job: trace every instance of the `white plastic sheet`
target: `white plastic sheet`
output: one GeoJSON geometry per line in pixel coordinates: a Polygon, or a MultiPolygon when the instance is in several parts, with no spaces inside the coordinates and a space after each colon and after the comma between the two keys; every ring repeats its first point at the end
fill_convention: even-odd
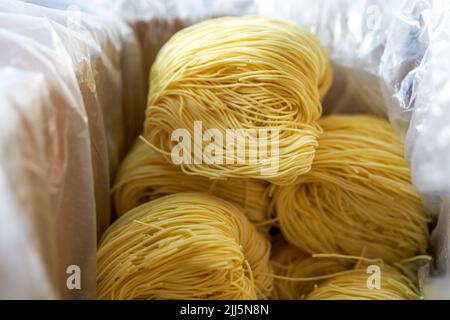
{"type": "MultiPolygon", "coordinates": [[[[0,7],[5,13],[0,13],[0,28],[13,32],[37,41],[52,50],[53,43],[56,34],[67,53],[73,62],[73,67],[88,119],[90,137],[96,201],[96,211],[99,217],[98,222],[98,231],[100,232],[108,226],[110,219],[109,183],[110,179],[109,173],[119,160],[118,149],[118,138],[113,134],[107,135],[105,128],[108,123],[121,123],[120,104],[110,105],[110,111],[103,116],[102,99],[106,94],[100,95],[99,92],[120,88],[119,74],[118,70],[113,70],[109,61],[102,60],[103,54],[95,41],[78,30],[72,30],[65,26],[47,18],[41,17],[42,13],[50,14],[39,8],[35,8],[25,4],[9,1],[5,1],[0,7]],[[110,82],[115,83],[113,87],[110,82]]],[[[57,12],[49,12],[58,19],[63,20],[64,17],[57,12]]]]}
{"type": "MultiPolygon", "coordinates": [[[[27,112],[39,114],[45,110],[50,117],[29,125],[33,127],[46,126],[54,129],[45,137],[43,132],[37,132],[27,140],[23,137],[19,144],[13,134],[3,134],[1,138],[12,145],[16,154],[21,155],[30,147],[31,141],[43,139],[47,146],[49,169],[36,168],[44,181],[50,185],[50,189],[38,184],[29,176],[24,174],[26,166],[7,167],[8,161],[1,168],[5,173],[4,179],[6,191],[0,194],[2,202],[18,209],[9,214],[10,220],[2,226],[7,230],[15,230],[18,234],[17,238],[2,238],[1,248],[9,251],[0,251],[0,275],[2,282],[0,297],[11,298],[95,298],[95,256],[97,239],[111,222],[109,191],[111,178],[130,143],[138,133],[142,125],[145,102],[145,93],[141,54],[138,44],[131,29],[117,17],[98,11],[93,15],[81,11],[79,7],[72,6],[59,10],[18,1],[2,0],[0,6],[0,67],[19,69],[40,76],[48,90],[49,100],[42,106],[31,99],[36,94],[26,82],[15,83],[10,107],[5,109],[2,120],[6,122],[20,109],[13,103],[23,95],[30,96],[27,112]],[[82,274],[80,289],[69,290],[66,284],[68,266],[79,266],[82,274]],[[42,270],[43,275],[32,278],[22,276],[21,269],[30,272],[29,268],[18,265],[23,259],[31,259],[30,252],[35,260],[32,265],[37,271],[42,270]],[[31,194],[24,208],[21,200],[26,189],[30,193],[34,189],[49,197],[50,209],[31,194]],[[14,253],[17,259],[10,259],[11,250],[19,248],[19,243],[22,247],[14,253]],[[19,237],[21,228],[26,236],[29,229],[33,236],[19,237]],[[36,293],[31,289],[39,287],[44,289],[36,293]],[[17,290],[10,290],[15,281],[17,290]],[[36,220],[41,214],[42,220],[36,220]],[[22,291],[20,284],[25,284],[22,291]]],[[[19,133],[27,130],[20,122],[15,130],[19,133]]],[[[27,161],[28,166],[33,165],[32,158],[27,161]]]]}
{"type": "Polygon", "coordinates": [[[1,196],[0,207],[0,299],[18,298],[29,299],[40,299],[57,298],[56,291],[49,272],[54,269],[51,256],[56,251],[51,249],[55,245],[45,231],[45,225],[51,224],[55,216],[55,209],[51,205],[51,185],[43,174],[51,173],[52,154],[51,149],[56,145],[51,135],[52,127],[55,123],[51,119],[45,120],[50,113],[49,89],[42,75],[7,67],[0,69],[0,145],[0,192],[1,196]],[[20,186],[24,180],[31,183],[20,186]],[[22,93],[26,86],[27,94],[22,93]],[[23,144],[23,148],[16,147],[23,144]],[[19,130],[24,127],[28,130],[19,130]]]}
{"type": "Polygon", "coordinates": [[[93,36],[101,51],[102,55],[108,55],[114,68],[119,67],[121,82],[120,88],[110,88],[106,91],[100,91],[99,94],[109,96],[110,100],[102,104],[110,111],[112,105],[118,102],[122,103],[122,116],[121,123],[107,126],[107,134],[111,134],[115,131],[120,131],[120,125],[123,125],[123,144],[119,144],[119,159],[123,156],[141,130],[144,117],[145,101],[147,95],[146,74],[142,66],[143,60],[142,53],[134,31],[114,12],[110,10],[109,5],[114,5],[113,1],[104,8],[95,5],[95,1],[85,0],[28,0],[27,2],[54,9],[69,18],[73,25],[74,20],[78,20],[93,36]],[[122,100],[117,100],[113,92],[121,92],[122,100]]]}
{"type": "MultiPolygon", "coordinates": [[[[56,297],[71,298],[82,298],[93,294],[95,287],[92,282],[95,272],[95,246],[96,242],[95,221],[95,206],[89,131],[86,114],[70,58],[55,33],[45,25],[35,29],[36,35],[42,40],[47,36],[47,45],[52,45],[52,49],[36,41],[3,29],[0,32],[0,42],[2,46],[0,53],[0,66],[41,74],[47,85],[49,94],[48,103],[39,104],[30,103],[24,111],[13,103],[26,95],[34,96],[33,87],[26,84],[8,92],[12,104],[7,110],[11,111],[0,119],[7,123],[16,117],[31,118],[30,123],[18,122],[8,134],[3,134],[1,139],[11,144],[10,150],[2,148],[3,157],[8,157],[11,153],[22,156],[5,162],[4,171],[11,185],[11,192],[18,197],[18,206],[23,198],[27,200],[22,217],[17,219],[26,219],[36,237],[29,238],[28,246],[24,250],[31,251],[38,247],[36,251],[45,267],[49,280],[40,285],[54,287],[56,297]],[[77,265],[89,275],[82,280],[82,285],[85,291],[68,291],[66,285],[66,268],[71,265],[77,265]],[[49,208],[40,202],[29,201],[34,197],[34,192],[44,192],[45,188],[40,187],[30,176],[24,174],[29,166],[36,170],[36,174],[48,184],[47,192],[50,199],[49,208]],[[33,141],[43,140],[43,150],[31,150],[28,154],[24,154],[32,145],[33,141]],[[47,157],[40,161],[46,165],[42,168],[38,166],[40,157],[47,157]],[[47,131],[32,131],[42,125],[47,131]],[[7,168],[22,162],[24,166],[7,168]],[[34,114],[43,116],[34,118],[34,114]]],[[[8,256],[2,256],[1,260],[12,270],[19,268],[8,256]]],[[[2,228],[7,228],[19,223],[14,216],[2,228]]],[[[24,251],[18,251],[16,256],[24,255],[24,251]]]]}

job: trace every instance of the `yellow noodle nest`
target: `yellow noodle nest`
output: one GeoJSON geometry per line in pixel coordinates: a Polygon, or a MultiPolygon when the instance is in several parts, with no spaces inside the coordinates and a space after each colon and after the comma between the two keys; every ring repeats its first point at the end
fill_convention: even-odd
{"type": "Polygon", "coordinates": [[[246,218],[238,207],[218,198],[202,193],[183,193],[164,197],[150,202],[136,208],[119,218],[104,234],[97,255],[97,294],[99,299],[265,299],[269,297],[272,287],[271,271],[269,262],[270,244],[246,218]]]}
{"type": "Polygon", "coordinates": [[[303,252],[293,246],[284,243],[280,245],[274,245],[272,253],[271,262],[274,272],[274,274],[278,277],[274,279],[274,289],[271,298],[277,300],[303,300],[314,288],[316,284],[323,280],[322,276],[333,274],[351,269],[351,262],[335,259],[328,259],[314,258],[310,255],[303,252]]]}
{"type": "Polygon", "coordinates": [[[369,289],[367,283],[369,275],[365,267],[353,270],[348,273],[331,278],[320,283],[316,287],[306,298],[306,300],[416,300],[420,299],[420,295],[416,287],[412,281],[395,268],[387,265],[382,265],[380,269],[380,288],[369,289]]]}
{"type": "Polygon", "coordinates": [[[410,181],[410,171],[403,157],[403,147],[387,121],[370,116],[356,116],[336,115],[322,119],[319,124],[325,129],[320,139],[312,169],[309,173],[299,177],[297,186],[281,187],[275,191],[274,201],[281,230],[288,241],[307,253],[341,253],[353,255],[363,254],[367,257],[380,258],[389,263],[425,253],[428,241],[428,218],[422,207],[421,202],[410,181]]]}
{"type": "Polygon", "coordinates": [[[137,140],[129,153],[122,163],[117,174],[113,191],[113,197],[116,210],[119,216],[142,204],[166,195],[189,191],[206,192],[217,196],[225,200],[231,201],[243,207],[245,215],[260,228],[266,230],[270,227],[268,220],[268,211],[269,201],[267,183],[261,180],[243,179],[213,180],[199,176],[188,175],[182,172],[180,168],[166,161],[164,157],[140,140],[137,140]]]}
{"type": "MultiPolygon", "coordinates": [[[[279,128],[279,161],[278,170],[262,173],[267,164],[262,161],[238,163],[238,155],[229,155],[225,164],[183,164],[181,169],[191,174],[214,178],[252,178],[266,180],[278,185],[288,185],[295,181],[297,177],[309,171],[317,144],[317,136],[322,132],[317,123],[322,111],[321,100],[331,85],[332,75],[327,54],[317,39],[305,29],[286,21],[253,16],[243,17],[228,17],[209,20],[185,29],[174,35],[161,50],[152,68],[150,80],[151,84],[146,115],[145,132],[149,142],[170,160],[170,153],[174,144],[171,140],[171,135],[176,129],[185,128],[194,137],[194,121],[202,121],[203,130],[216,129],[226,138],[226,129],[260,129],[279,128]]],[[[246,138],[250,137],[251,133],[243,133],[246,138]]],[[[203,140],[203,147],[209,144],[203,140]]],[[[247,143],[246,150],[248,155],[249,148],[247,143]]],[[[222,151],[226,156],[226,147],[222,151]]]]}

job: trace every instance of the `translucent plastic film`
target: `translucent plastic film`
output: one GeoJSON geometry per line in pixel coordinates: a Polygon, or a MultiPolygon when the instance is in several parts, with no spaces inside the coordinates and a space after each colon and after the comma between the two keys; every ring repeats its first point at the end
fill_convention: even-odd
{"type": "Polygon", "coordinates": [[[50,233],[46,232],[47,225],[52,225],[56,215],[56,208],[52,207],[51,192],[52,187],[46,175],[51,173],[57,144],[51,133],[56,123],[54,118],[49,117],[51,107],[48,87],[41,74],[26,72],[8,67],[0,69],[0,140],[0,196],[0,281],[1,285],[0,299],[18,298],[27,299],[45,299],[57,297],[56,284],[51,273],[57,268],[52,255],[57,254],[54,230],[50,233]],[[27,86],[27,96],[21,91],[27,86]],[[17,144],[24,147],[17,149],[17,144]]]}
{"type": "MultiPolygon", "coordinates": [[[[26,240],[22,252],[15,255],[20,256],[25,252],[33,252],[42,265],[49,280],[28,284],[37,286],[54,288],[54,296],[61,298],[82,298],[93,294],[95,289],[92,282],[95,278],[95,246],[96,242],[95,221],[95,204],[89,131],[86,114],[70,59],[55,34],[44,25],[35,29],[36,35],[47,37],[47,46],[24,36],[20,36],[10,31],[0,30],[0,42],[3,49],[0,54],[0,67],[5,68],[13,68],[40,75],[45,83],[42,87],[48,89],[48,100],[23,102],[26,97],[30,99],[39,94],[35,86],[31,86],[25,81],[7,90],[9,108],[2,108],[2,112],[10,112],[2,117],[2,122],[10,124],[12,119],[17,119],[14,126],[0,137],[10,148],[2,148],[2,157],[10,157],[15,155],[16,159],[9,158],[4,164],[3,169],[10,187],[12,199],[2,193],[2,197],[6,197],[20,207],[22,214],[13,215],[1,228],[22,224],[29,227],[23,229],[22,234],[26,240]],[[66,285],[66,269],[73,264],[86,271],[87,277],[80,282],[85,291],[69,291],[66,285]]],[[[9,257],[1,255],[2,262],[10,265],[11,270],[19,269],[24,266],[15,265],[9,257]]]]}

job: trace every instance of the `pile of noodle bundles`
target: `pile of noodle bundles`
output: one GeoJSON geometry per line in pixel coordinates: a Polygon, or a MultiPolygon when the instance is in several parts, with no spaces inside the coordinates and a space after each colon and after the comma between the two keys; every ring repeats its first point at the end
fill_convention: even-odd
{"type": "Polygon", "coordinates": [[[195,122],[200,121],[203,131],[217,130],[224,140],[222,144],[215,140],[207,138],[193,144],[189,155],[191,159],[180,165],[185,172],[210,178],[253,178],[265,180],[278,185],[288,185],[310,169],[321,130],[317,123],[322,111],[321,100],[328,90],[332,81],[332,72],[327,54],[316,37],[296,24],[285,21],[253,16],[243,17],[228,17],[208,20],[182,30],[173,36],[161,50],[151,70],[148,106],[146,113],[145,134],[150,144],[170,161],[171,149],[179,143],[171,140],[173,131],[181,128],[188,131],[193,141],[195,134],[195,122]],[[226,139],[227,130],[243,130],[240,135],[249,141],[257,135],[258,144],[249,142],[240,150],[231,152],[234,139],[226,139]],[[208,164],[209,157],[202,160],[201,151],[210,146],[217,161],[208,164]],[[257,154],[256,162],[250,155],[255,149],[257,154]]]}
{"type": "Polygon", "coordinates": [[[420,299],[420,294],[415,284],[410,279],[395,268],[385,264],[380,266],[380,288],[369,289],[367,285],[368,277],[370,276],[367,272],[366,268],[358,268],[337,276],[333,277],[318,284],[315,288],[306,298],[306,300],[416,300],[420,299]]]}
{"type": "Polygon", "coordinates": [[[234,202],[244,208],[244,212],[250,221],[264,229],[268,229],[268,211],[269,201],[267,183],[261,180],[243,179],[213,180],[203,177],[184,174],[179,167],[167,162],[163,156],[138,139],[127,156],[123,161],[116,176],[116,181],[113,190],[113,197],[117,214],[120,216],[139,205],[166,195],[189,191],[204,192],[212,194],[229,201],[234,202]]]}
{"type": "Polygon", "coordinates": [[[239,207],[216,197],[202,193],[180,193],[163,197],[139,206],[121,217],[107,230],[101,241],[97,256],[97,294],[100,299],[267,299],[272,289],[272,273],[269,262],[270,244],[246,218],[239,207]]]}
{"type": "Polygon", "coordinates": [[[302,300],[313,290],[315,285],[320,281],[324,279],[323,276],[338,273],[347,270],[351,268],[351,264],[346,261],[331,259],[323,259],[315,258],[301,251],[295,247],[287,244],[278,246],[274,245],[273,247],[271,261],[274,273],[276,276],[273,283],[274,287],[271,298],[277,300],[302,300]]]}
{"type": "Polygon", "coordinates": [[[282,233],[289,242],[307,253],[340,253],[358,256],[362,254],[368,258],[380,258],[388,263],[397,262],[416,255],[424,254],[427,248],[428,236],[428,217],[423,208],[420,200],[410,181],[410,171],[403,157],[403,147],[388,122],[372,116],[354,115],[336,115],[321,119],[320,124],[325,131],[319,140],[319,144],[311,171],[300,177],[296,186],[280,187],[275,191],[274,198],[277,215],[282,233]]]}

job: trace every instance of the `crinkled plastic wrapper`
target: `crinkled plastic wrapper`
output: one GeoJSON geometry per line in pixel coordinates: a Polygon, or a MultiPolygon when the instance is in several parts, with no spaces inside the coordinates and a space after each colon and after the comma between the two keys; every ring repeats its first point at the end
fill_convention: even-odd
{"type": "MultiPolygon", "coordinates": [[[[96,189],[92,177],[108,165],[109,180],[128,143],[139,132],[143,116],[143,100],[148,72],[159,49],[177,30],[202,20],[218,16],[255,14],[288,19],[305,26],[317,35],[330,52],[335,74],[335,82],[324,104],[325,113],[372,113],[388,118],[405,143],[405,152],[412,171],[413,181],[433,219],[433,231],[431,243],[432,263],[417,268],[423,296],[427,299],[450,299],[450,113],[445,108],[450,102],[450,7],[446,0],[403,0],[393,1],[371,0],[320,0],[316,1],[296,0],[137,0],[133,1],[117,0],[66,1],[37,0],[30,1],[56,10],[26,6],[28,10],[14,11],[10,4],[0,8],[0,12],[33,16],[47,19],[48,32],[53,32],[46,49],[54,54],[29,52],[30,57],[16,55],[20,47],[34,48],[30,41],[45,43],[34,34],[21,30],[19,21],[14,24],[15,31],[5,31],[7,20],[0,19],[0,43],[10,49],[9,59],[19,63],[13,63],[14,68],[27,71],[6,70],[1,72],[18,74],[12,78],[28,83],[27,99],[41,100],[42,110],[60,110],[43,113],[49,118],[47,126],[31,126],[32,121],[39,123],[39,113],[32,115],[26,111],[27,101],[20,95],[0,87],[12,100],[7,103],[24,106],[11,108],[11,116],[21,111],[32,130],[42,130],[40,134],[22,129],[1,135],[0,142],[14,149],[10,156],[23,160],[14,162],[15,168],[9,168],[4,154],[0,160],[0,188],[4,210],[0,211],[0,277],[11,280],[23,276],[25,286],[17,286],[15,294],[30,297],[60,297],[63,290],[58,288],[67,275],[56,268],[70,262],[56,254],[72,245],[76,248],[69,254],[86,263],[83,267],[85,285],[78,297],[92,298],[95,285],[95,220],[91,190],[96,189]],[[42,157],[42,169],[32,160],[30,170],[21,157],[28,151],[23,141],[38,143],[52,126],[49,117],[71,112],[71,119],[79,119],[79,125],[63,117],[53,123],[54,128],[45,149],[33,148],[36,157],[42,157]],[[67,198],[64,206],[68,211],[61,212],[61,203],[47,198],[47,192],[30,187],[18,192],[17,185],[35,179],[52,190],[52,197],[67,198]],[[70,15],[67,8],[81,10],[81,30],[75,31],[65,23],[70,15]],[[35,209],[49,221],[49,225],[38,225],[32,218],[35,209]],[[78,171],[76,177],[63,179],[60,175],[70,176],[70,162],[75,162],[78,171]],[[32,193],[36,200],[22,199],[20,192],[32,193]],[[14,179],[10,170],[21,172],[28,177],[14,179]],[[74,71],[67,70],[57,58],[64,58],[74,71]],[[48,212],[29,207],[32,203],[40,203],[48,212]],[[50,251],[44,241],[53,242],[56,251],[50,251]],[[46,57],[38,68],[35,56],[46,57]],[[28,270],[21,265],[25,260],[31,262],[28,270]],[[11,250],[21,253],[9,259],[11,250]],[[51,99],[59,99],[65,103],[54,104],[51,99]],[[109,112],[105,112],[106,101],[110,101],[109,112]],[[55,270],[59,273],[60,280],[54,280],[55,270]],[[90,94],[82,93],[96,87],[90,94]],[[64,186],[54,185],[64,180],[64,186]],[[13,211],[21,212],[12,218],[13,211]],[[121,24],[124,20],[131,28],[121,24]],[[105,148],[109,155],[104,157],[105,148]]],[[[95,194],[97,199],[105,199],[100,188],[95,194]]],[[[109,215],[100,223],[109,224],[109,215]]],[[[6,57],[0,66],[8,65],[6,57]]]]}

